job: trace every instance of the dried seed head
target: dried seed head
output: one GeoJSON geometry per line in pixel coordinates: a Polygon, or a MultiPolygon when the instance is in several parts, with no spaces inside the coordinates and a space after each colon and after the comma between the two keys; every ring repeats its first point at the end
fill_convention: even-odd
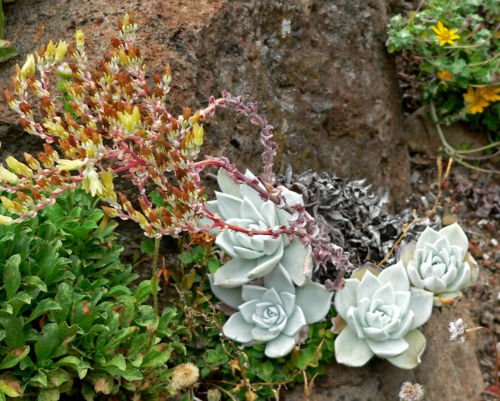
{"type": "Polygon", "coordinates": [[[199,377],[199,370],[197,366],[192,363],[187,363],[177,365],[174,369],[170,385],[175,390],[179,390],[184,388],[188,388],[194,385],[197,381],[199,377]]]}

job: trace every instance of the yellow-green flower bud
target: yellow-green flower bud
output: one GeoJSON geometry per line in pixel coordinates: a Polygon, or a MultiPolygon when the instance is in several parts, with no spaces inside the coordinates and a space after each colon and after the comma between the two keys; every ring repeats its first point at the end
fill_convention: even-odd
{"type": "Polygon", "coordinates": [[[13,201],[3,196],[0,197],[2,203],[7,210],[12,213],[17,214],[21,214],[25,212],[26,211],[26,207],[19,203],[20,202],[13,201]]]}
{"type": "Polygon", "coordinates": [[[28,55],[25,62],[22,67],[20,71],[20,74],[22,78],[27,78],[34,75],[36,70],[35,57],[31,54],[29,55],[28,55]]]}
{"type": "Polygon", "coordinates": [[[65,57],[68,47],[68,43],[64,41],[59,41],[59,42],[56,49],[55,56],[56,60],[59,61],[63,61],[61,60],[65,57]]]}
{"type": "Polygon", "coordinates": [[[123,112],[118,112],[118,117],[119,121],[124,128],[126,130],[129,132],[133,131],[136,127],[137,126],[141,124],[141,117],[140,112],[138,106],[134,106],[132,113],[123,112]]]}
{"type": "Polygon", "coordinates": [[[76,45],[78,49],[78,50],[82,50],[84,46],[85,42],[85,36],[83,31],[79,29],[77,31],[76,29],[75,36],[76,45]]]}
{"type": "Polygon", "coordinates": [[[54,57],[56,53],[56,47],[52,40],[50,40],[46,48],[45,55],[46,58],[49,59],[55,58],[54,57]]]}
{"type": "Polygon", "coordinates": [[[20,162],[12,156],[10,156],[6,158],[6,162],[9,168],[15,172],[22,175],[27,177],[31,177],[33,173],[31,169],[26,165],[21,162],[20,162]]]}
{"type": "Polygon", "coordinates": [[[72,171],[79,170],[85,165],[85,161],[79,159],[73,160],[64,159],[60,159],[56,162],[58,163],[58,169],[61,171],[72,171]]]}
{"type": "Polygon", "coordinates": [[[193,128],[194,138],[194,142],[195,146],[200,147],[203,143],[204,135],[204,131],[203,126],[202,126],[198,124],[194,124],[193,128]]]}
{"type": "Polygon", "coordinates": [[[13,219],[11,217],[3,215],[0,215],[0,225],[11,225],[13,223],[13,219]]]}
{"type": "Polygon", "coordinates": [[[0,166],[0,180],[3,180],[11,184],[15,184],[19,182],[19,180],[18,176],[6,169],[1,165],[0,166]]]}

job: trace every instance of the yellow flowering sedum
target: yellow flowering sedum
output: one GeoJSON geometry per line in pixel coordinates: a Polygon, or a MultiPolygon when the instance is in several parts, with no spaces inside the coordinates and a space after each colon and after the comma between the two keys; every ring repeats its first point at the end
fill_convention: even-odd
{"type": "Polygon", "coordinates": [[[36,66],[34,56],[31,54],[27,56],[27,58],[20,71],[20,76],[23,78],[27,78],[34,75],[35,74],[36,66]]]}
{"type": "Polygon", "coordinates": [[[93,196],[100,195],[103,193],[104,188],[99,178],[98,174],[92,166],[87,166],[83,173],[83,177],[82,186],[85,191],[89,193],[93,196]]]}
{"type": "Polygon", "coordinates": [[[0,179],[5,181],[11,184],[15,184],[19,182],[19,180],[18,176],[6,169],[1,165],[0,166],[0,179]]]}
{"type": "Polygon", "coordinates": [[[15,172],[22,175],[27,177],[31,177],[33,173],[31,169],[26,165],[21,162],[20,162],[12,156],[8,156],[5,160],[9,168],[15,172]]]}
{"type": "Polygon", "coordinates": [[[58,169],[61,171],[75,171],[80,169],[85,165],[85,161],[83,160],[76,160],[60,159],[56,162],[58,163],[58,169]]]}
{"type": "Polygon", "coordinates": [[[131,113],[125,112],[118,112],[118,118],[120,123],[124,128],[126,131],[131,132],[139,125],[141,124],[141,117],[140,112],[138,106],[134,106],[134,107],[131,113]]]}
{"type": "Polygon", "coordinates": [[[0,225],[11,225],[13,223],[13,219],[11,217],[3,215],[0,215],[0,225]]]}
{"type": "Polygon", "coordinates": [[[75,38],[77,49],[79,50],[83,49],[85,42],[85,36],[83,31],[79,29],[75,31],[75,38]]]}
{"type": "Polygon", "coordinates": [[[441,21],[438,21],[437,25],[431,28],[436,35],[436,39],[439,41],[440,47],[446,44],[455,45],[455,40],[461,38],[457,33],[458,29],[449,29],[444,26],[441,21]]]}

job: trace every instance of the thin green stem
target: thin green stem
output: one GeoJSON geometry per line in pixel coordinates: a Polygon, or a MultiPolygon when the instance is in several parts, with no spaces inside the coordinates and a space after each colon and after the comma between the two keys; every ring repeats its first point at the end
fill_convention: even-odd
{"type": "Polygon", "coordinates": [[[152,277],[151,281],[153,300],[153,305],[155,314],[157,317],[159,313],[158,298],[158,262],[159,252],[161,237],[155,237],[154,247],[153,260],[152,277]]]}
{"type": "Polygon", "coordinates": [[[452,146],[448,142],[445,137],[442,129],[439,123],[434,103],[431,100],[430,105],[431,118],[436,127],[437,132],[447,154],[458,163],[464,166],[477,171],[486,173],[499,174],[500,172],[496,170],[484,169],[473,165],[463,160],[466,156],[460,153],[452,146]]]}

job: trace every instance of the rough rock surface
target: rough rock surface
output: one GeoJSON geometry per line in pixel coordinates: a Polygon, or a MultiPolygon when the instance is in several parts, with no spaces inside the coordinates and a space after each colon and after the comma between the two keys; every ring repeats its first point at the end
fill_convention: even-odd
{"type": "MultiPolygon", "coordinates": [[[[182,106],[199,107],[224,89],[260,102],[263,113],[276,128],[277,138],[281,146],[281,157],[276,168],[283,171],[290,162],[296,172],[313,169],[353,178],[366,178],[375,185],[389,189],[394,200],[401,204],[409,189],[409,161],[402,135],[402,114],[395,72],[391,60],[384,50],[384,34],[387,12],[384,0],[113,0],[21,0],[5,6],[7,19],[6,38],[15,42],[22,56],[0,66],[0,85],[2,89],[9,86],[15,63],[50,39],[72,40],[73,31],[78,27],[85,31],[91,57],[96,58],[107,48],[110,37],[117,33],[116,23],[126,10],[134,11],[140,28],[138,39],[150,69],[161,71],[166,62],[171,63],[174,76],[171,101],[173,112],[180,113],[182,106]]],[[[396,399],[401,383],[406,380],[424,384],[430,401],[474,401],[482,382],[477,370],[477,362],[468,345],[458,346],[447,342],[446,322],[456,316],[445,309],[443,318],[436,313],[426,330],[429,342],[422,367],[414,372],[399,371],[383,361],[373,361],[367,368],[354,370],[334,365],[328,376],[316,382],[314,400],[372,401],[396,399]]],[[[258,171],[259,146],[257,133],[245,122],[222,112],[219,119],[208,126],[208,154],[225,153],[242,165],[258,171]]],[[[4,155],[38,147],[39,140],[22,134],[5,102],[0,102],[0,138],[4,155]]],[[[288,400],[302,400],[299,388],[288,400]]]]}
{"type": "MultiPolygon", "coordinates": [[[[281,151],[277,167],[283,171],[289,162],[298,173],[307,169],[325,170],[343,177],[366,178],[376,186],[390,188],[393,199],[401,202],[408,190],[409,166],[407,153],[402,138],[402,116],[398,87],[392,61],[384,50],[387,10],[383,0],[339,0],[334,2],[323,0],[225,0],[152,0],[120,1],[93,0],[74,2],[67,0],[22,0],[6,6],[7,22],[6,38],[14,41],[20,50],[21,56],[18,61],[50,39],[71,39],[75,28],[84,29],[93,56],[101,54],[116,31],[116,23],[127,9],[135,12],[140,28],[138,38],[147,64],[160,71],[167,61],[171,63],[174,74],[172,101],[174,112],[180,112],[182,106],[198,107],[206,103],[210,95],[218,95],[223,89],[259,102],[263,112],[274,126],[281,151]]],[[[207,153],[222,152],[240,162],[242,167],[252,166],[258,172],[260,146],[257,134],[247,123],[223,112],[218,122],[210,125],[207,153]]],[[[13,115],[2,105],[0,109],[0,140],[14,147],[20,144],[12,137],[19,137],[14,125],[13,115]]],[[[5,89],[13,70],[14,60],[0,67],[0,84],[5,89]]]]}
{"type": "Polygon", "coordinates": [[[434,310],[431,318],[428,323],[424,326],[423,331],[427,339],[427,346],[420,365],[415,370],[407,371],[395,367],[386,361],[374,359],[363,368],[351,368],[340,365],[334,365],[327,371],[326,375],[316,380],[312,394],[308,399],[303,393],[303,389],[299,387],[285,397],[286,401],[384,401],[397,400],[400,389],[403,382],[419,383],[423,385],[426,401],[479,401],[484,387],[481,373],[475,353],[477,345],[473,336],[463,344],[455,342],[450,342],[447,327],[447,323],[462,316],[470,328],[469,302],[464,302],[456,305],[434,310]]]}

